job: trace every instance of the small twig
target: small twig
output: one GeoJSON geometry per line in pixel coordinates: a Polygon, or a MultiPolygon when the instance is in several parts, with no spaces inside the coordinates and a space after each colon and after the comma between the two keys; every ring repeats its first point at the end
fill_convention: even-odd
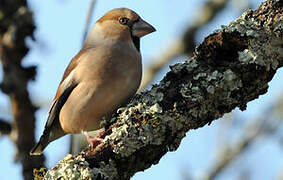
{"type": "MultiPolygon", "coordinates": [[[[263,115],[261,115],[250,124],[243,130],[243,134],[238,138],[239,140],[236,144],[232,145],[224,145],[224,147],[218,149],[223,149],[217,157],[217,161],[213,163],[213,166],[208,174],[207,173],[205,179],[210,179],[208,180],[214,179],[222,172],[238,157],[260,136],[264,135],[268,135],[273,133],[279,128],[281,123],[283,123],[274,116],[278,116],[278,109],[282,109],[282,103],[283,95],[282,95],[275,104],[268,107],[263,115]]],[[[278,119],[282,118],[282,114],[280,118],[278,119]]]]}
{"type": "Polygon", "coordinates": [[[83,45],[85,40],[87,36],[88,30],[90,25],[90,21],[93,14],[94,9],[96,1],[97,0],[92,0],[90,4],[88,12],[85,26],[83,34],[82,43],[82,47],[83,45]]]}
{"type": "Polygon", "coordinates": [[[206,174],[204,179],[211,180],[216,178],[229,164],[233,162],[233,160],[237,157],[249,147],[255,139],[261,132],[260,129],[260,125],[262,122],[257,121],[251,126],[254,126],[251,132],[248,133],[250,134],[246,134],[242,135],[242,139],[238,142],[236,144],[232,145],[229,147],[228,145],[224,147],[220,148],[222,149],[221,154],[217,156],[217,162],[213,163],[213,167],[211,168],[210,172],[206,174]]]}

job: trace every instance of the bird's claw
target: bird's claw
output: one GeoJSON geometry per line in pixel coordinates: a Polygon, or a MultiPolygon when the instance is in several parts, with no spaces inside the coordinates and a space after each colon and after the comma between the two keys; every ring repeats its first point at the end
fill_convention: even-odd
{"type": "Polygon", "coordinates": [[[101,134],[103,134],[103,131],[102,133],[98,133],[100,134],[96,137],[93,137],[89,135],[85,130],[83,133],[86,137],[88,142],[92,149],[93,148],[94,148],[100,144],[103,140],[103,138],[101,138],[101,134]]]}

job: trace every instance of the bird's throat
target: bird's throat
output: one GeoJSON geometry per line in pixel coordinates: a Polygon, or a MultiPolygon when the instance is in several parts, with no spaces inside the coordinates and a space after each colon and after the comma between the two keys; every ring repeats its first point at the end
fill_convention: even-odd
{"type": "Polygon", "coordinates": [[[139,53],[140,51],[140,38],[135,36],[133,36],[131,37],[133,42],[135,46],[139,53]]]}

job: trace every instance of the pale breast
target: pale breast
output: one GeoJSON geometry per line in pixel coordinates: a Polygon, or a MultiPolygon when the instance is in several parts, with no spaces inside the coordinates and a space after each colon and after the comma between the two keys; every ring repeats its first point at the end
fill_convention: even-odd
{"type": "Polygon", "coordinates": [[[60,112],[60,122],[62,127],[66,132],[73,133],[79,133],[83,130],[95,130],[100,128],[100,121],[101,117],[111,112],[122,104],[127,99],[135,93],[140,85],[142,73],[141,56],[137,51],[131,50],[126,51],[128,48],[121,46],[115,46],[111,48],[103,47],[90,50],[83,56],[74,74],[79,82],[78,86],[73,91],[60,112]]]}

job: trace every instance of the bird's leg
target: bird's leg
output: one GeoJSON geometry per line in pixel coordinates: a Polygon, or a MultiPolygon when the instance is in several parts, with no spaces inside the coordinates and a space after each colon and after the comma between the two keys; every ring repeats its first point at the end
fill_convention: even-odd
{"type": "Polygon", "coordinates": [[[93,137],[89,135],[87,131],[82,131],[82,135],[83,134],[86,136],[87,140],[92,148],[95,148],[98,144],[102,142],[104,140],[99,136],[93,137]]]}
{"type": "Polygon", "coordinates": [[[105,131],[103,130],[104,131],[100,131],[97,137],[98,138],[103,139],[101,137],[103,136],[105,131]]]}

